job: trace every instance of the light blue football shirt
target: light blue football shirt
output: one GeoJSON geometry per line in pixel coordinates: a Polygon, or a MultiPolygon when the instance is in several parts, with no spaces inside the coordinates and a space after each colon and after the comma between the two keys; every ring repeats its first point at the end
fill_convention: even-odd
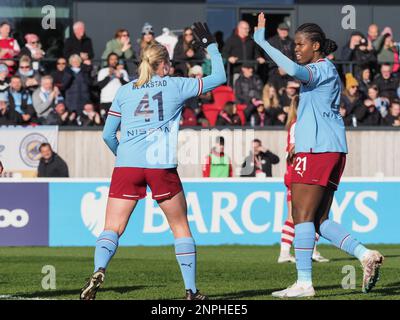
{"type": "Polygon", "coordinates": [[[341,89],[341,82],[335,66],[327,59],[321,59],[318,61],[305,66],[309,72],[309,81],[301,85],[299,104],[297,114],[297,121],[295,131],[296,142],[295,147],[296,152],[318,153],[327,152],[337,152],[348,153],[344,122],[339,112],[341,89]]]}

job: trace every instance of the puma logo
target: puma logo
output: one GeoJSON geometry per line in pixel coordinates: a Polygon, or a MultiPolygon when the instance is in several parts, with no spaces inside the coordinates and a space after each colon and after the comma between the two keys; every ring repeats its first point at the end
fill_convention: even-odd
{"type": "Polygon", "coordinates": [[[109,250],[107,247],[103,246],[101,248],[105,249],[109,252],[110,256],[112,254],[112,250],[109,250]]]}
{"type": "Polygon", "coordinates": [[[304,177],[303,178],[304,171],[296,171],[303,179],[304,177]]]}
{"type": "Polygon", "coordinates": [[[191,268],[192,264],[192,263],[187,264],[183,263],[181,263],[182,266],[186,266],[190,268],[191,268]]]}

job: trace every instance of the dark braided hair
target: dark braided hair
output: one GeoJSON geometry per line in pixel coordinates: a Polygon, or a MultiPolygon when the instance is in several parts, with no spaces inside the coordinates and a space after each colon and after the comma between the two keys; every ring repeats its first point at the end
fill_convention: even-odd
{"type": "Polygon", "coordinates": [[[325,56],[330,54],[337,50],[338,47],[335,41],[328,39],[323,31],[320,26],[314,23],[305,23],[303,24],[297,28],[296,33],[302,33],[307,34],[307,38],[311,40],[309,41],[315,42],[319,42],[320,44],[320,50],[325,56]]]}

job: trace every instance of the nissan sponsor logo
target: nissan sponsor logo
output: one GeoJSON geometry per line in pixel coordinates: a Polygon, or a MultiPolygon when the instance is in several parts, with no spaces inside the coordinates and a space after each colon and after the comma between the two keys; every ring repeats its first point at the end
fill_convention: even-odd
{"type": "Polygon", "coordinates": [[[0,228],[9,228],[7,227],[21,228],[25,227],[29,222],[29,216],[28,212],[22,209],[15,209],[11,211],[9,210],[4,209],[0,209],[0,228]]]}

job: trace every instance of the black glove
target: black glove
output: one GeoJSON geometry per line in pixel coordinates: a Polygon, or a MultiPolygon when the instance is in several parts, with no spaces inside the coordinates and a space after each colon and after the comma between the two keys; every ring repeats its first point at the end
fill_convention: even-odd
{"type": "Polygon", "coordinates": [[[216,42],[214,37],[211,33],[207,25],[207,23],[196,22],[192,27],[194,37],[201,47],[207,48],[211,43],[215,43],[216,42]]]}

